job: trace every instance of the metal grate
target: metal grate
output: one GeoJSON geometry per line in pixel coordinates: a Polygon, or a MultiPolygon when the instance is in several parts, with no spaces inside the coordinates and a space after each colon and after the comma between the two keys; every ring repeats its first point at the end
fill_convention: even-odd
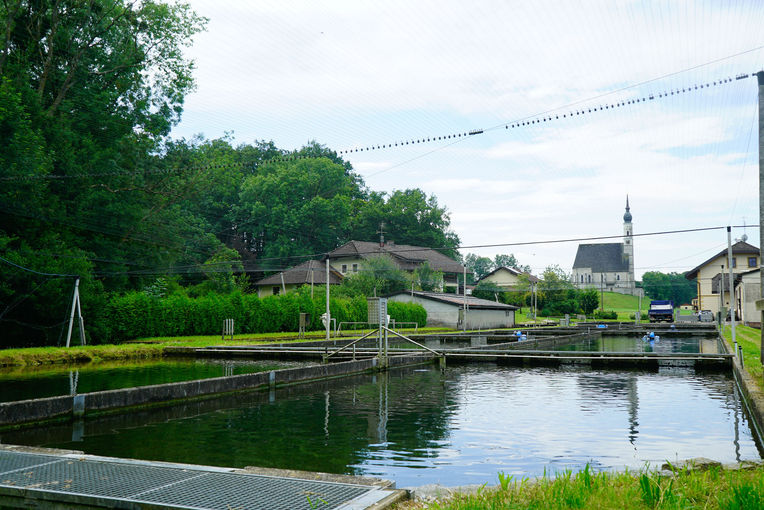
{"type": "Polygon", "coordinates": [[[30,454],[22,452],[0,451],[0,486],[100,498],[156,504],[171,508],[218,509],[223,510],[242,509],[295,510],[318,508],[329,510],[343,505],[374,492],[380,492],[380,498],[385,496],[377,487],[320,481],[316,481],[241,473],[229,473],[195,467],[188,469],[151,463],[99,458],[30,454]]]}

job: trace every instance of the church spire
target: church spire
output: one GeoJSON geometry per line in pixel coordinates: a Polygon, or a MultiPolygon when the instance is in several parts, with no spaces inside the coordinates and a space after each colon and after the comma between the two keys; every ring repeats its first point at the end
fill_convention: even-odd
{"type": "Polygon", "coordinates": [[[630,212],[628,193],[626,199],[626,204],[625,213],[623,217],[624,222],[631,222],[632,220],[632,216],[630,212]]]}

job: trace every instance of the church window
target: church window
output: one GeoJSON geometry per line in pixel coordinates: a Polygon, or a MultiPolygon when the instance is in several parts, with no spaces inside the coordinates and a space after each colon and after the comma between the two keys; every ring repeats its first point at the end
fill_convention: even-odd
{"type": "Polygon", "coordinates": [[[616,275],[616,280],[620,280],[620,275],[616,275]]]}
{"type": "Polygon", "coordinates": [[[588,277],[588,283],[591,283],[591,274],[589,274],[588,277]]]}

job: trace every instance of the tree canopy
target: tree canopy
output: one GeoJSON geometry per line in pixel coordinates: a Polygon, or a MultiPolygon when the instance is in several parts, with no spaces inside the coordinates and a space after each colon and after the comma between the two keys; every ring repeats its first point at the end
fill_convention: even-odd
{"type": "MultiPolygon", "coordinates": [[[[194,89],[193,64],[182,52],[207,23],[186,4],[148,0],[134,3],[125,0],[53,1],[8,0],[0,3],[0,319],[4,345],[60,342],[75,277],[79,278],[88,335],[92,341],[103,341],[104,303],[109,295],[131,291],[162,292],[169,286],[197,286],[197,292],[223,292],[247,286],[242,272],[254,280],[331,250],[352,239],[374,240],[383,220],[388,237],[396,242],[443,249],[454,257],[459,241],[451,229],[448,210],[420,189],[397,190],[389,194],[370,190],[348,162],[316,141],[289,152],[264,139],[236,146],[228,136],[216,139],[169,139],[170,128],[179,121],[185,96],[194,89]]],[[[422,286],[431,285],[432,275],[421,275],[422,286]]]]}

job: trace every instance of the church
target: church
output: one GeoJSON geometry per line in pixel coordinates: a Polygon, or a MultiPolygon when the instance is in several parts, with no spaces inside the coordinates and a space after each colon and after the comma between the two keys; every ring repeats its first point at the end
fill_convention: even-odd
{"type": "Polygon", "coordinates": [[[572,272],[572,281],[575,286],[582,289],[591,288],[624,294],[637,295],[641,289],[637,289],[635,283],[632,216],[630,212],[629,200],[627,195],[625,212],[623,216],[623,243],[579,244],[572,272]]]}

